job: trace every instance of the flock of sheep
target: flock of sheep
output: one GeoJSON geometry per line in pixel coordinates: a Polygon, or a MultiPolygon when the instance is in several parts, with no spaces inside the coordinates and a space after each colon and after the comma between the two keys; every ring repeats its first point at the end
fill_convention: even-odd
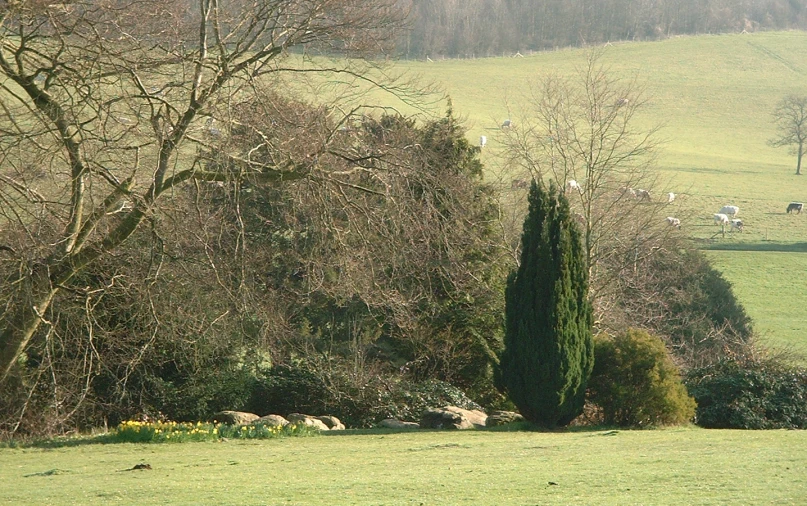
{"type": "Polygon", "coordinates": [[[725,231],[725,226],[729,224],[731,233],[735,230],[742,232],[743,228],[743,221],[736,217],[739,212],[739,207],[730,205],[722,207],[719,212],[713,215],[714,221],[716,225],[720,225],[722,230],[725,231]]]}
{"type": "MultiPolygon", "coordinates": [[[[725,233],[725,227],[728,226],[730,232],[737,231],[742,233],[744,226],[743,220],[737,217],[740,210],[738,206],[730,205],[726,205],[721,208],[719,212],[713,215],[714,223],[721,226],[721,231],[725,233]]],[[[651,200],[651,196],[649,190],[639,189],[635,189],[628,187],[623,187],[619,189],[622,196],[629,195],[639,200],[651,200]]],[[[582,188],[576,180],[567,181],[564,189],[566,193],[570,193],[575,192],[582,193],[582,188]]],[[[789,214],[794,212],[800,214],[803,208],[804,204],[800,202],[790,202],[785,210],[789,214]]],[[[671,216],[667,216],[666,221],[669,226],[680,228],[681,224],[681,219],[671,216]]],[[[527,181],[522,179],[517,179],[512,182],[511,189],[525,188],[527,185],[527,181]]],[[[677,196],[670,191],[667,195],[667,204],[672,203],[677,196]]]]}
{"type": "MultiPolygon", "coordinates": [[[[744,227],[743,219],[736,218],[739,212],[739,206],[730,205],[726,205],[721,208],[719,212],[713,215],[714,224],[721,226],[721,231],[725,233],[725,227],[729,225],[729,232],[735,231],[742,232],[744,227]]],[[[786,211],[789,214],[793,212],[800,214],[803,208],[804,204],[800,202],[792,202],[788,204],[786,211]]],[[[673,217],[666,217],[667,224],[680,229],[680,219],[673,217]]],[[[671,198],[674,194],[670,193],[671,198]]]]}

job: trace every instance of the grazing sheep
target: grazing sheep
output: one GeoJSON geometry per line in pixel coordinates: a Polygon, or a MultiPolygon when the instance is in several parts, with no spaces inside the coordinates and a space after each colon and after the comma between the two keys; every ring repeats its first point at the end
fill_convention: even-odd
{"type": "Polygon", "coordinates": [[[667,217],[666,220],[669,226],[675,227],[680,229],[680,219],[673,217],[667,217]]]}
{"type": "Polygon", "coordinates": [[[642,200],[651,200],[651,196],[649,191],[648,190],[640,189],[636,189],[635,191],[635,195],[637,199],[642,200]]]}
{"type": "Polygon", "coordinates": [[[487,140],[486,136],[482,135],[481,137],[480,135],[480,143],[479,141],[480,147],[485,147],[487,140]]]}
{"type": "Polygon", "coordinates": [[[673,203],[676,197],[676,196],[674,193],[670,192],[668,194],[668,203],[673,203]]]}
{"type": "Polygon", "coordinates": [[[803,203],[797,202],[790,202],[788,206],[786,211],[789,215],[792,211],[794,211],[798,214],[800,214],[803,208],[803,203]]]}
{"type": "Polygon", "coordinates": [[[582,189],[576,180],[570,180],[565,184],[565,189],[566,193],[569,193],[575,190],[579,193],[582,193],[582,189]]]}
{"type": "Polygon", "coordinates": [[[732,219],[730,223],[731,227],[730,231],[732,231],[736,230],[740,232],[744,231],[743,230],[743,221],[740,219],[732,219]]]}
{"type": "Polygon", "coordinates": [[[739,207],[735,206],[728,205],[722,207],[719,212],[720,214],[724,214],[729,216],[734,217],[739,213],[739,207]]]}
{"type": "Polygon", "coordinates": [[[510,119],[505,119],[501,126],[501,128],[510,128],[512,125],[512,123],[510,119]]]}
{"type": "Polygon", "coordinates": [[[730,224],[730,221],[727,215],[723,213],[713,214],[714,218],[714,222],[716,225],[725,226],[730,224]]]}

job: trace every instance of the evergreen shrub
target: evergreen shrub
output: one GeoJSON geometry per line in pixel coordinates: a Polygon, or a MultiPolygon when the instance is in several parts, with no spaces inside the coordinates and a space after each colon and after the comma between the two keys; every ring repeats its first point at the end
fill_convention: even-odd
{"type": "Polygon", "coordinates": [[[321,376],[305,367],[276,366],[262,372],[257,381],[245,409],[258,415],[277,414],[284,416],[294,412],[318,415],[332,414],[339,416],[335,413],[330,412],[332,396],[321,376]]]}
{"type": "Polygon", "coordinates": [[[760,429],[807,429],[807,370],[787,364],[780,360],[769,358],[740,357],[736,358],[725,358],[707,366],[691,370],[686,376],[686,385],[698,404],[696,424],[709,428],[760,429]]]}
{"type": "Polygon", "coordinates": [[[529,211],[523,227],[521,260],[518,269],[510,274],[505,293],[506,329],[498,381],[522,415],[529,421],[545,427],[565,426],[582,413],[585,400],[586,385],[593,367],[592,310],[588,297],[588,271],[579,232],[570,212],[568,201],[553,183],[547,191],[533,180],[529,196],[529,211]]]}
{"type": "Polygon", "coordinates": [[[589,400],[601,408],[604,423],[622,426],[657,426],[685,424],[695,416],[695,400],[689,396],[681,378],[679,371],[661,339],[641,330],[629,329],[613,337],[601,335],[595,338],[595,361],[593,373],[589,381],[589,400]]]}

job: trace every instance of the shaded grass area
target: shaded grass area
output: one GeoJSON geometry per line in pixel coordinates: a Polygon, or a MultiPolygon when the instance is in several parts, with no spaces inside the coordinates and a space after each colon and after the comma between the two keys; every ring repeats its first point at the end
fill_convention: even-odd
{"type": "Polygon", "coordinates": [[[759,243],[718,243],[701,246],[701,249],[705,250],[720,251],[745,251],[768,252],[779,252],[802,253],[807,253],[807,242],[791,243],[767,242],[759,243]]]}
{"type": "Polygon", "coordinates": [[[321,433],[318,429],[304,424],[268,425],[260,422],[240,425],[199,422],[195,423],[189,422],[157,421],[153,422],[125,421],[111,432],[98,434],[65,436],[46,439],[24,440],[14,439],[4,442],[0,440],[0,448],[39,448],[48,449],[122,443],[172,443],[205,442],[233,439],[265,439],[312,436],[321,433]]]}
{"type": "Polygon", "coordinates": [[[807,431],[712,431],[688,428],[650,431],[608,431],[555,433],[474,431],[347,434],[337,437],[151,445],[138,444],[100,445],[52,449],[0,449],[0,483],[8,484],[0,495],[1,504],[107,504],[110,500],[130,504],[384,504],[388,505],[537,504],[801,504],[807,492],[807,431]]]}

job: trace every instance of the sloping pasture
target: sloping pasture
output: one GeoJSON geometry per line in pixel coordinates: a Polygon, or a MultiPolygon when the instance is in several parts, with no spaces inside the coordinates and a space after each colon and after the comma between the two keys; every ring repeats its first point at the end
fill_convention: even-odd
{"type": "MultiPolygon", "coordinates": [[[[601,61],[612,75],[635,80],[643,86],[651,102],[636,126],[643,128],[662,125],[659,136],[663,141],[657,160],[659,175],[679,196],[667,214],[682,218],[682,232],[693,238],[704,248],[734,248],[712,257],[736,287],[742,300],[767,342],[800,346],[807,341],[807,271],[804,267],[806,250],[795,245],[807,243],[807,214],[789,215],[784,212],[790,201],[807,202],[807,175],[795,176],[795,157],[785,148],[773,148],[767,143],[775,134],[772,112],[777,102],[788,94],[807,94],[807,32],[776,32],[688,37],[645,43],[620,42],[602,48],[601,61]],[[722,234],[711,218],[723,205],[738,205],[745,224],[744,234],[722,234]]],[[[452,100],[456,113],[467,119],[472,140],[484,134],[489,140],[482,157],[490,170],[499,170],[501,155],[496,142],[502,120],[510,118],[518,129],[518,118],[529,112],[525,100],[531,84],[550,73],[571,77],[584,66],[589,50],[569,49],[517,57],[401,62],[397,67],[442,85],[452,100]]]]}

